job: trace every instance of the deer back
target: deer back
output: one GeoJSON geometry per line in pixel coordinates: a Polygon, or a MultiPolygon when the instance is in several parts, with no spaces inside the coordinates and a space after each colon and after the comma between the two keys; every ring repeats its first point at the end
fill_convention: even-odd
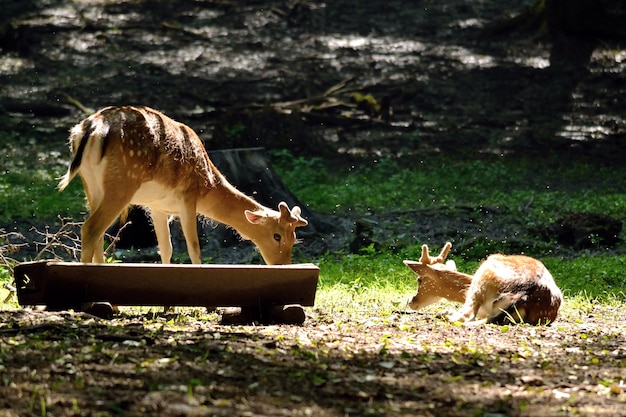
{"type": "Polygon", "coordinates": [[[496,323],[506,321],[511,317],[516,320],[522,319],[525,323],[534,324],[550,322],[556,319],[562,300],[562,294],[549,271],[539,260],[521,255],[505,255],[495,254],[488,257],[480,266],[474,276],[474,281],[467,296],[486,300],[493,299],[498,303],[501,299],[504,305],[503,312],[491,320],[496,323]]]}
{"type": "Polygon", "coordinates": [[[59,188],[63,189],[80,169],[81,173],[89,171],[101,173],[102,178],[94,178],[91,174],[82,175],[85,182],[93,188],[104,185],[106,181],[119,181],[135,183],[141,183],[154,180],[166,188],[175,189],[183,188],[196,192],[202,192],[213,184],[219,173],[209,159],[200,139],[192,129],[149,107],[123,106],[104,108],[81,122],[72,129],[70,137],[70,146],[74,155],[67,178],[62,179],[59,188]],[[95,168],[103,163],[107,163],[101,171],[95,168]],[[96,181],[100,184],[88,184],[96,181]]]}

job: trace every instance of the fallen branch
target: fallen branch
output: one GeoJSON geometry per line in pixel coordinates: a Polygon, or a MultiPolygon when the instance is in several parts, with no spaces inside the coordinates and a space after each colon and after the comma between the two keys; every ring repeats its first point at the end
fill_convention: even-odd
{"type": "Polygon", "coordinates": [[[94,113],[94,110],[85,106],[77,100],[65,93],[63,93],[63,95],[65,99],[68,103],[73,105],[83,112],[87,115],[90,115],[94,113]]]}
{"type": "Polygon", "coordinates": [[[210,37],[204,34],[191,29],[186,28],[177,22],[173,23],[167,22],[163,22],[162,27],[169,30],[180,32],[185,35],[186,35],[202,40],[207,41],[211,41],[210,37]]]}
{"type": "Polygon", "coordinates": [[[305,105],[311,105],[328,100],[332,96],[344,91],[347,86],[354,81],[358,77],[352,77],[342,81],[334,85],[321,94],[313,97],[291,101],[279,102],[270,104],[271,107],[278,111],[282,109],[289,109],[300,108],[305,105]]]}

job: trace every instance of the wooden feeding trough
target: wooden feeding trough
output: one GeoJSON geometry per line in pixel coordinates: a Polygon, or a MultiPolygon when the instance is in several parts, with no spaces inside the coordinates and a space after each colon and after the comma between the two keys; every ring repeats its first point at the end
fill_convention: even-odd
{"type": "MultiPolygon", "coordinates": [[[[19,304],[28,306],[43,305],[52,310],[71,309],[82,309],[86,306],[190,306],[213,307],[241,307],[242,315],[241,321],[255,321],[300,324],[304,321],[304,313],[301,306],[313,306],[320,269],[312,264],[272,265],[188,265],[121,263],[115,264],[95,264],[48,261],[39,261],[19,264],[14,270],[19,304]]],[[[112,311],[95,315],[112,315],[112,311]]],[[[231,322],[238,322],[236,318],[231,322]]]]}

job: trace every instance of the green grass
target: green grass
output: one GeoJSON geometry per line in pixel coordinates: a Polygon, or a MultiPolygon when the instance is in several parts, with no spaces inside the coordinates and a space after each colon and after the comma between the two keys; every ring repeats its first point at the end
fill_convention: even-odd
{"type": "MultiPolygon", "coordinates": [[[[4,148],[4,157],[0,161],[0,171],[2,175],[0,179],[0,226],[11,223],[16,220],[38,222],[53,221],[58,217],[77,216],[80,212],[85,210],[84,196],[80,180],[76,180],[62,193],[57,191],[58,178],[66,172],[69,162],[70,155],[67,146],[63,144],[64,139],[60,139],[58,143],[51,144],[51,138],[28,139],[20,132],[0,132],[0,140],[4,148]]],[[[0,114],[0,123],[4,120],[0,114]]]]}
{"type": "Polygon", "coordinates": [[[275,167],[288,187],[293,191],[315,211],[327,213],[378,211],[444,207],[464,205],[475,207],[482,206],[517,210],[521,207],[530,206],[530,216],[542,221],[547,221],[567,211],[590,211],[601,212],[617,218],[626,218],[626,194],[623,181],[610,180],[626,176],[626,167],[606,167],[583,161],[572,161],[559,155],[543,159],[519,157],[509,158],[487,155],[467,160],[452,159],[442,156],[432,156],[422,159],[411,157],[399,161],[387,159],[365,162],[346,168],[339,168],[326,164],[321,158],[294,157],[283,151],[273,154],[275,167]]]}
{"type": "MultiPolygon", "coordinates": [[[[574,161],[557,156],[541,158],[506,158],[495,156],[478,156],[474,159],[464,160],[435,156],[397,160],[385,159],[359,163],[345,168],[318,158],[295,157],[287,151],[272,152],[273,164],[288,188],[315,211],[330,214],[358,213],[465,206],[474,207],[494,207],[516,213],[528,223],[546,223],[569,211],[588,211],[605,213],[618,219],[626,219],[626,194],[623,181],[611,180],[626,177],[626,167],[609,167],[582,160],[574,161]]],[[[315,261],[321,267],[320,295],[329,308],[340,309],[355,305],[360,309],[374,309],[387,312],[401,307],[415,287],[414,275],[402,264],[402,259],[418,259],[420,246],[416,246],[402,248],[401,253],[366,251],[360,254],[341,254],[327,255],[315,261]]],[[[67,161],[61,155],[42,157],[34,170],[14,155],[4,162],[4,174],[0,182],[0,224],[20,219],[54,222],[57,216],[82,217],[84,198],[80,181],[76,180],[62,194],[56,190],[57,178],[64,173],[67,161]]],[[[623,298],[624,284],[623,271],[626,257],[590,252],[575,259],[542,258],[568,296],[604,301],[623,298]]],[[[478,257],[462,256],[453,252],[451,257],[456,260],[460,270],[470,273],[476,269],[478,257]]],[[[6,270],[0,269],[0,284],[9,279],[6,270]]],[[[497,247],[486,244],[485,251],[498,251],[497,247]]]]}
{"type": "MultiPolygon", "coordinates": [[[[414,273],[401,262],[405,259],[419,259],[420,248],[416,246],[402,251],[402,253],[376,253],[328,255],[317,261],[320,268],[320,278],[318,304],[329,310],[352,313],[356,315],[366,310],[383,316],[395,311],[408,311],[407,301],[415,292],[417,287],[414,273]]],[[[588,308],[597,302],[621,305],[625,300],[623,271],[625,270],[626,255],[616,256],[599,256],[585,255],[579,258],[571,260],[556,258],[541,259],[551,272],[573,309],[588,308]]],[[[477,268],[478,262],[465,260],[451,254],[449,258],[455,260],[460,271],[472,274],[477,268]]],[[[439,311],[453,304],[445,302],[433,308],[439,311]]],[[[433,248],[435,252],[440,248],[433,248]]]]}
{"type": "Polygon", "coordinates": [[[16,307],[17,303],[15,297],[7,299],[10,293],[5,284],[11,284],[13,280],[8,268],[4,266],[0,266],[0,308],[12,307],[16,307]],[[5,299],[7,302],[5,303],[5,299]]]}
{"type": "Polygon", "coordinates": [[[80,180],[75,180],[62,194],[56,189],[57,179],[61,173],[57,170],[49,171],[37,170],[26,173],[17,172],[5,174],[0,181],[0,219],[6,223],[19,219],[23,220],[54,219],[58,216],[64,217],[77,216],[80,212],[85,210],[85,202],[80,180]]]}
{"type": "Polygon", "coordinates": [[[616,298],[626,300],[626,290],[624,273],[626,264],[626,255],[584,255],[574,259],[567,259],[551,258],[543,259],[544,264],[550,270],[558,284],[564,291],[566,295],[584,294],[591,298],[605,300],[616,298]]]}
{"type": "Polygon", "coordinates": [[[410,292],[415,290],[415,280],[407,267],[403,265],[401,256],[385,255],[371,253],[369,254],[346,254],[345,256],[329,255],[320,259],[317,263],[320,268],[320,276],[319,287],[323,303],[331,310],[375,311],[381,313],[390,313],[393,309],[404,308],[407,296],[410,292]]]}
{"type": "MultiPolygon", "coordinates": [[[[626,218],[626,194],[623,181],[611,180],[626,177],[626,167],[603,166],[584,160],[573,160],[557,156],[542,158],[507,158],[496,156],[480,156],[472,160],[460,160],[437,156],[422,159],[369,161],[346,168],[338,168],[318,158],[295,157],[287,152],[273,153],[273,163],[289,189],[293,191],[315,211],[330,214],[377,212],[462,206],[477,207],[494,207],[516,213],[528,224],[547,224],[568,211],[583,211],[604,213],[621,220],[626,218]]],[[[329,256],[318,261],[321,271],[320,298],[331,308],[346,308],[350,305],[377,307],[387,312],[405,306],[406,300],[415,290],[414,275],[402,263],[402,259],[419,259],[420,249],[417,244],[398,253],[386,252],[329,256]]],[[[623,300],[626,281],[623,274],[626,255],[588,253],[574,259],[541,258],[569,298],[583,300],[587,303],[623,300]]],[[[478,247],[462,256],[453,252],[450,257],[456,260],[459,270],[471,273],[479,266],[474,252],[492,253],[499,250],[497,245],[487,242],[477,242],[478,247]]]]}

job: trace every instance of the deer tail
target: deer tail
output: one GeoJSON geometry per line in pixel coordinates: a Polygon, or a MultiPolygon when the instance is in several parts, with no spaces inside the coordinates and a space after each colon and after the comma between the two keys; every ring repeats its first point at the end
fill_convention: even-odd
{"type": "Polygon", "coordinates": [[[61,191],[65,189],[76,175],[81,164],[84,152],[88,139],[92,132],[91,123],[91,119],[87,119],[73,129],[70,135],[70,145],[72,149],[76,149],[73,158],[66,174],[61,177],[57,188],[61,191]]]}

